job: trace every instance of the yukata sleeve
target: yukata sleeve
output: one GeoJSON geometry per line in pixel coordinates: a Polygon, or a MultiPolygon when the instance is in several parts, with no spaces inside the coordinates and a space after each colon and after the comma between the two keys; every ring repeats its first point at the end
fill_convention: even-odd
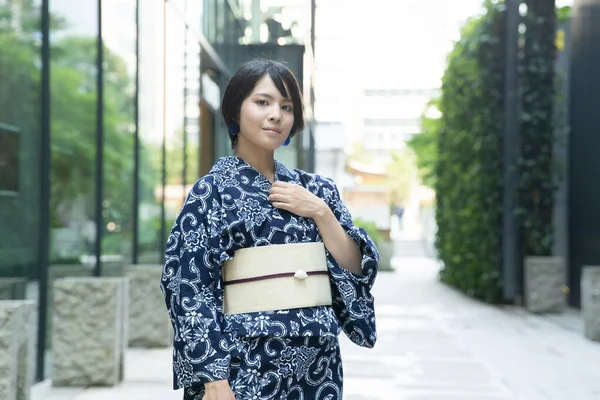
{"type": "Polygon", "coordinates": [[[370,348],[374,346],[377,338],[376,329],[376,322],[373,296],[371,292],[378,270],[379,254],[373,241],[365,230],[354,225],[349,211],[342,201],[337,187],[332,181],[323,179],[322,192],[322,197],[326,202],[347,234],[352,238],[360,250],[362,274],[358,275],[340,266],[331,255],[327,252],[328,261],[332,282],[333,308],[337,318],[341,322],[342,328],[351,341],[360,346],[370,348]]]}
{"type": "Polygon", "coordinates": [[[165,299],[167,308],[174,330],[173,359],[174,389],[204,384],[206,382],[229,378],[229,373],[231,341],[223,331],[222,324],[221,280],[220,238],[223,227],[224,215],[215,186],[210,181],[200,180],[194,186],[188,195],[170,233],[167,244],[161,286],[165,299]]]}

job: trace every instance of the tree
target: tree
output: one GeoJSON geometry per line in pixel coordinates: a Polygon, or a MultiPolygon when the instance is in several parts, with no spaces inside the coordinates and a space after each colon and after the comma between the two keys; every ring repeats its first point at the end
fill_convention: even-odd
{"type": "Polygon", "coordinates": [[[403,151],[392,151],[392,161],[388,166],[388,175],[387,184],[391,199],[392,205],[406,204],[409,202],[411,193],[416,179],[416,161],[413,153],[409,150],[403,151]]]}
{"type": "Polygon", "coordinates": [[[352,144],[352,148],[350,153],[348,156],[350,160],[363,163],[369,163],[373,162],[373,157],[366,148],[363,142],[356,142],[352,144]]]}
{"type": "Polygon", "coordinates": [[[557,8],[556,11],[557,24],[561,24],[567,22],[571,17],[571,13],[572,9],[571,6],[562,6],[564,7],[557,8]]]}
{"type": "Polygon", "coordinates": [[[419,175],[425,186],[431,187],[435,187],[435,166],[437,158],[437,148],[438,136],[443,122],[440,117],[427,111],[431,110],[435,110],[438,114],[440,99],[432,99],[427,105],[426,109],[421,116],[421,122],[422,132],[412,137],[407,143],[414,153],[416,157],[417,165],[419,169],[419,175]]]}

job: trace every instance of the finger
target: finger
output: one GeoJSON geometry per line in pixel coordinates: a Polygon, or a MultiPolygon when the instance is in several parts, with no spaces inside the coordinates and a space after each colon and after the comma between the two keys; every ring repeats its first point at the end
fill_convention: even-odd
{"type": "Polygon", "coordinates": [[[294,192],[293,189],[289,188],[274,188],[269,191],[269,194],[275,194],[279,195],[292,196],[294,192]]]}
{"type": "Polygon", "coordinates": [[[282,194],[272,194],[269,196],[269,200],[272,202],[282,202],[289,203],[289,199],[286,195],[282,194]]]}
{"type": "Polygon", "coordinates": [[[290,211],[291,207],[291,205],[287,203],[281,202],[272,202],[273,207],[285,210],[290,211]]]}
{"type": "Polygon", "coordinates": [[[272,187],[269,191],[270,194],[284,194],[286,191],[286,189],[278,187],[272,187]]]}
{"type": "Polygon", "coordinates": [[[272,185],[272,187],[279,188],[284,188],[289,187],[294,184],[292,184],[288,182],[280,181],[275,181],[272,185]]]}

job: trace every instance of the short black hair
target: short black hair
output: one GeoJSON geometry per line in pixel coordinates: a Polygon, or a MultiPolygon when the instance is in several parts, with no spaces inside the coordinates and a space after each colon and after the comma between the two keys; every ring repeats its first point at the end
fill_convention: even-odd
{"type": "MultiPolygon", "coordinates": [[[[221,109],[223,118],[227,127],[233,123],[239,123],[239,115],[243,101],[250,95],[259,80],[268,74],[282,96],[291,98],[293,105],[294,122],[290,132],[290,138],[303,129],[304,125],[303,107],[302,96],[298,82],[292,71],[282,63],[277,61],[265,59],[253,59],[242,64],[231,78],[225,90],[222,100],[221,109]]],[[[237,135],[233,135],[229,132],[232,149],[235,149],[238,140],[237,135]]]]}

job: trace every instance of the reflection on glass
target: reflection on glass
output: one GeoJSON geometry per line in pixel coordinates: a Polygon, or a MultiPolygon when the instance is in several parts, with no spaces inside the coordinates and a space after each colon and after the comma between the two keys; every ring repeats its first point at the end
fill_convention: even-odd
{"type": "Polygon", "coordinates": [[[185,90],[185,124],[186,146],[185,173],[185,182],[186,187],[195,183],[200,176],[200,89],[200,49],[196,36],[189,30],[186,39],[185,90]]]}
{"type": "Polygon", "coordinates": [[[240,40],[240,44],[261,43],[276,43],[280,45],[304,43],[306,37],[310,28],[310,11],[308,4],[305,0],[289,0],[284,2],[272,0],[241,0],[241,6],[245,20],[250,21],[244,31],[244,35],[240,40]]]}
{"type": "Polygon", "coordinates": [[[186,28],[179,13],[167,2],[166,37],[168,45],[166,49],[166,102],[165,114],[166,122],[165,126],[166,144],[166,181],[165,194],[166,224],[169,228],[173,223],[183,203],[186,193],[183,184],[183,175],[185,159],[184,144],[184,125],[185,111],[184,107],[185,85],[184,77],[185,53],[185,42],[186,28]]]}
{"type": "Polygon", "coordinates": [[[93,254],[95,242],[94,204],[95,178],[96,99],[97,95],[96,80],[96,9],[94,0],[74,1],[51,1],[51,13],[54,19],[62,22],[54,24],[51,35],[51,72],[51,133],[52,141],[51,230],[52,243],[51,250],[51,264],[80,264],[82,256],[93,254]]]}
{"type": "Polygon", "coordinates": [[[139,214],[138,262],[145,264],[157,264],[162,263],[164,240],[160,237],[161,219],[161,176],[163,109],[163,51],[163,1],[139,1],[139,53],[138,126],[140,142],[140,163],[139,174],[140,202],[138,206],[139,214]]]}
{"type": "Polygon", "coordinates": [[[19,155],[20,131],[18,128],[3,124],[0,124],[0,192],[18,192],[19,170],[19,155]]]}
{"type": "MultiPolygon", "coordinates": [[[[37,299],[40,260],[38,250],[40,235],[39,228],[41,195],[40,190],[40,144],[41,134],[40,115],[41,87],[40,8],[37,1],[25,0],[0,1],[0,300],[37,299]]],[[[34,335],[38,332],[21,332],[34,335]]]]}
{"type": "MultiPolygon", "coordinates": [[[[51,30],[51,146],[52,165],[51,174],[51,238],[48,292],[47,349],[51,345],[53,298],[52,284],[54,280],[69,276],[91,276],[93,269],[93,257],[96,240],[95,225],[96,127],[96,104],[97,94],[96,75],[97,5],[95,0],[54,0],[49,3],[52,23],[51,30]]],[[[51,355],[47,355],[45,373],[50,375],[51,355]]]]}
{"type": "MultiPolygon", "coordinates": [[[[103,8],[104,72],[104,182],[102,252],[107,268],[113,263],[130,264],[132,260],[133,220],[134,164],[135,100],[136,36],[136,0],[103,0],[103,8]]],[[[103,275],[112,273],[103,267],[103,275]]]]}
{"type": "Polygon", "coordinates": [[[39,8],[33,1],[0,2],[0,264],[0,299],[25,298],[25,280],[36,278],[38,265],[37,254],[38,239],[37,226],[39,219],[40,186],[39,167],[40,126],[39,112],[40,92],[40,19],[39,8]]]}
{"type": "Polygon", "coordinates": [[[220,51],[223,51],[222,45],[231,45],[238,44],[242,38],[249,20],[244,19],[240,5],[238,1],[203,0],[202,23],[203,32],[208,41],[220,51]]]}
{"type": "MultiPolygon", "coordinates": [[[[27,0],[0,1],[0,300],[16,300],[29,299],[37,301],[39,284],[39,246],[41,234],[39,229],[41,197],[40,188],[40,168],[41,120],[40,115],[41,87],[40,8],[37,1],[27,0]]],[[[35,325],[30,332],[20,333],[35,335],[37,331],[35,325]]]]}

